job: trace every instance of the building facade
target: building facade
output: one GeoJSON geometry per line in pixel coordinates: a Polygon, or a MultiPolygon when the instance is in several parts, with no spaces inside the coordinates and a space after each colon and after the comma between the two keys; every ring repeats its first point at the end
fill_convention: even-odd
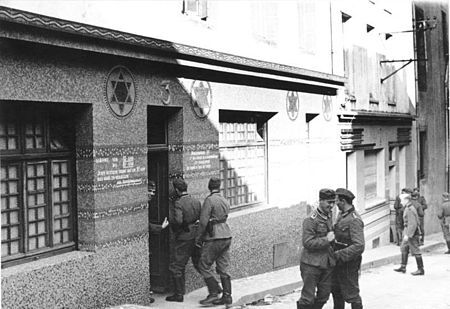
{"type": "MultiPolygon", "coordinates": [[[[367,248],[389,243],[389,204],[401,187],[415,185],[414,70],[409,67],[387,79],[400,65],[380,61],[412,57],[412,37],[387,37],[385,33],[411,26],[410,5],[404,4],[389,8],[380,2],[290,1],[238,2],[186,0],[182,1],[111,2],[0,1],[0,32],[1,48],[0,134],[2,201],[2,307],[7,308],[29,307],[38,308],[96,308],[125,303],[148,304],[150,290],[163,293],[168,288],[169,231],[155,232],[150,224],[160,224],[167,215],[172,177],[184,177],[189,185],[188,192],[202,201],[207,195],[207,182],[212,175],[222,178],[222,192],[233,207],[229,222],[233,231],[232,276],[238,278],[298,264],[301,241],[301,222],[318,198],[319,188],[347,187],[357,195],[355,205],[365,221],[367,248]],[[148,181],[156,182],[156,197],[147,203],[148,181]]],[[[200,278],[190,266],[186,279],[189,290],[203,286],[200,278]]]]}

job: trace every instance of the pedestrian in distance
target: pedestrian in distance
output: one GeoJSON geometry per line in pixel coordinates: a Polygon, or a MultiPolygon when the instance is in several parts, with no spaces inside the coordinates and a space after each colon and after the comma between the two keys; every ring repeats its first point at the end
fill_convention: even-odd
{"type": "Polygon", "coordinates": [[[419,188],[414,188],[413,190],[412,197],[413,203],[414,203],[419,216],[420,228],[420,229],[422,233],[419,238],[419,245],[423,245],[424,243],[424,236],[425,232],[424,225],[424,219],[425,211],[427,208],[427,203],[425,197],[420,194],[420,192],[419,188]]]}
{"type": "Polygon", "coordinates": [[[175,178],[172,182],[176,196],[174,203],[173,213],[169,215],[169,222],[175,237],[173,255],[169,266],[169,270],[172,276],[174,285],[174,294],[170,296],[166,297],[166,301],[175,302],[183,302],[185,291],[185,271],[186,265],[190,258],[195,268],[198,269],[198,259],[195,253],[195,238],[197,233],[201,207],[200,201],[194,198],[187,193],[188,185],[184,179],[180,178],[175,178]]]}
{"type": "Polygon", "coordinates": [[[336,204],[340,211],[334,227],[335,239],[336,237],[334,246],[335,250],[334,255],[336,259],[336,265],[333,272],[332,281],[332,292],[334,304],[334,309],[345,309],[345,302],[350,303],[352,309],[359,309],[363,308],[362,300],[360,295],[359,282],[359,274],[361,266],[362,254],[365,248],[364,231],[364,225],[363,221],[353,205],[354,195],[351,191],[339,187],[336,191],[336,204]]]}
{"type": "Polygon", "coordinates": [[[206,298],[200,301],[200,304],[205,306],[222,305],[232,305],[231,286],[231,278],[228,271],[230,260],[230,249],[232,237],[230,228],[227,223],[228,215],[230,211],[230,204],[220,193],[221,180],[217,177],[213,177],[209,180],[208,187],[210,194],[204,201],[201,211],[198,232],[196,238],[196,246],[201,247],[201,254],[198,268],[208,288],[208,294],[206,298]],[[219,275],[222,285],[223,291],[222,298],[217,298],[220,291],[220,287],[211,268],[214,263],[216,264],[216,270],[219,275]]]}
{"type": "Polygon", "coordinates": [[[404,224],[403,239],[402,244],[400,248],[401,252],[401,264],[400,268],[394,269],[397,272],[405,273],[408,260],[408,256],[410,252],[414,256],[415,256],[418,269],[417,271],[410,273],[413,275],[424,275],[424,267],[421,252],[419,247],[420,227],[419,217],[416,209],[412,202],[410,194],[403,194],[399,197],[401,198],[401,203],[405,205],[404,216],[404,224]]]}
{"type": "Polygon", "coordinates": [[[332,245],[334,239],[334,235],[332,223],[332,210],[335,205],[335,191],[331,189],[321,189],[319,192],[319,205],[308,217],[303,220],[303,230],[302,239],[303,247],[300,259],[300,269],[303,285],[300,298],[297,302],[297,309],[321,309],[327,301],[331,292],[331,276],[335,262],[332,245]]]}
{"type": "MultiPolygon", "coordinates": [[[[396,198],[394,205],[395,212],[395,216],[396,234],[397,245],[400,246],[403,238],[403,234],[402,236],[404,226],[403,219],[404,206],[401,204],[400,200],[400,196],[399,194],[396,198]]],[[[404,188],[401,190],[401,194],[406,193],[412,193],[412,190],[408,188],[404,188]]]]}
{"type": "Polygon", "coordinates": [[[448,250],[444,253],[446,254],[450,254],[450,193],[446,192],[442,194],[442,203],[441,207],[439,207],[437,215],[440,222],[443,233],[444,238],[446,242],[448,250]]]}

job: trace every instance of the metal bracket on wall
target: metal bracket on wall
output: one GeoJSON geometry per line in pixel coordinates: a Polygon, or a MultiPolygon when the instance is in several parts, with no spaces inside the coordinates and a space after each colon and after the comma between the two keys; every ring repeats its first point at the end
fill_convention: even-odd
{"type": "Polygon", "coordinates": [[[427,59],[408,59],[404,60],[384,60],[380,61],[380,64],[388,63],[401,62],[406,62],[405,64],[396,70],[385,77],[380,79],[381,83],[382,83],[389,78],[394,75],[402,69],[411,63],[415,61],[427,61],[427,59]]]}

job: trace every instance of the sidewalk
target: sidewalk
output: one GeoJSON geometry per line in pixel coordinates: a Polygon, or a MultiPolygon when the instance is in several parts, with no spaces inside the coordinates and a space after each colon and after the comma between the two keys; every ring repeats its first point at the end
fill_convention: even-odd
{"type": "MultiPolygon", "coordinates": [[[[299,266],[295,266],[250,277],[232,280],[233,300],[234,300],[233,307],[247,304],[264,298],[267,294],[276,295],[280,295],[289,293],[301,287],[302,283],[299,270],[299,266]]],[[[136,309],[159,308],[197,308],[202,306],[197,302],[208,294],[205,287],[186,294],[182,303],[165,302],[165,295],[154,294],[155,302],[151,307],[140,306],[136,305],[125,305],[113,307],[109,309],[136,309]]],[[[362,270],[392,263],[400,263],[400,250],[398,246],[392,244],[385,246],[368,250],[363,253],[363,259],[362,270]]],[[[422,251],[430,251],[445,244],[443,238],[442,233],[437,233],[425,236],[425,244],[421,247],[422,251]]]]}

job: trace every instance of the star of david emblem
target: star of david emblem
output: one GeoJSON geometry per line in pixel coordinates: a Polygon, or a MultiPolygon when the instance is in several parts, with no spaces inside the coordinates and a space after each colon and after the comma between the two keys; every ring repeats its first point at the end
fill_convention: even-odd
{"type": "Polygon", "coordinates": [[[109,108],[113,113],[117,117],[121,118],[125,117],[129,115],[133,109],[136,103],[135,97],[136,97],[135,85],[133,77],[130,71],[126,68],[122,66],[115,66],[110,72],[107,79],[106,84],[106,100],[109,108]]]}
{"type": "Polygon", "coordinates": [[[287,113],[289,118],[293,121],[298,117],[299,109],[299,100],[297,92],[289,91],[286,98],[286,107],[287,113]]]}
{"type": "Polygon", "coordinates": [[[324,95],[323,98],[322,106],[323,114],[325,120],[330,121],[332,117],[332,100],[331,96],[328,96],[324,95]]]}
{"type": "Polygon", "coordinates": [[[210,86],[208,82],[200,81],[194,81],[191,92],[192,104],[194,111],[198,117],[202,118],[206,117],[209,113],[211,108],[211,90],[210,86]]]}

